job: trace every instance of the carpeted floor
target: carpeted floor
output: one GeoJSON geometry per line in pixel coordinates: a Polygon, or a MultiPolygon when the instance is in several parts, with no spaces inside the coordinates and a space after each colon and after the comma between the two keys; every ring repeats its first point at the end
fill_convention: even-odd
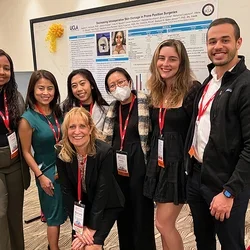
{"type": "MultiPolygon", "coordinates": [[[[46,250],[48,244],[46,236],[46,224],[41,222],[40,220],[37,220],[28,224],[24,223],[25,240],[26,250],[46,250]]],[[[177,226],[180,232],[184,242],[185,250],[196,250],[195,244],[192,225],[192,219],[190,215],[189,209],[187,205],[185,205],[182,210],[178,218],[177,226]]],[[[30,188],[25,193],[24,220],[28,220],[37,216],[40,214],[40,208],[39,206],[37,190],[33,178],[32,183],[30,188]]],[[[71,226],[68,220],[61,228],[60,241],[60,250],[70,250],[71,238],[71,226]]],[[[116,227],[114,227],[106,240],[104,250],[119,250],[118,240],[116,227]]],[[[246,222],[246,246],[250,245],[250,206],[249,204],[246,222]]],[[[157,247],[157,250],[162,250],[160,235],[155,228],[155,235],[157,247]]],[[[220,249],[219,243],[217,249],[218,250],[220,249]]]]}

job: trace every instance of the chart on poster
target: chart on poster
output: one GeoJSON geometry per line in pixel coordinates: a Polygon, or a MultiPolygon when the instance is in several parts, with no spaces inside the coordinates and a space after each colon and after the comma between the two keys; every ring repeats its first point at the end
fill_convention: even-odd
{"type": "Polygon", "coordinates": [[[196,77],[199,81],[203,81],[207,74],[207,70],[206,66],[209,61],[206,52],[206,34],[208,26],[218,16],[218,0],[203,0],[199,1],[160,2],[124,8],[113,11],[105,11],[98,14],[88,14],[60,20],[64,25],[65,29],[66,49],[65,64],[62,63],[62,59],[54,57],[54,61],[60,61],[58,68],[62,67],[61,72],[69,72],[74,69],[83,68],[89,69],[93,74],[102,93],[107,101],[111,101],[110,95],[106,94],[104,83],[105,76],[110,69],[116,67],[123,67],[131,74],[133,81],[133,87],[138,90],[146,91],[146,83],[150,73],[149,68],[155,49],[159,43],[166,39],[178,39],[183,42],[188,52],[192,69],[196,77]]]}

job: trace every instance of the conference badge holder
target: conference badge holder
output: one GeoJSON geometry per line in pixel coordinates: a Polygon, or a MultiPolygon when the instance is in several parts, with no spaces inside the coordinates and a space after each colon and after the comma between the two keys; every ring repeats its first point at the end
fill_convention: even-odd
{"type": "Polygon", "coordinates": [[[116,154],[117,170],[119,175],[129,177],[128,166],[127,156],[127,152],[119,150],[118,151],[117,149],[116,154]]]}
{"type": "Polygon", "coordinates": [[[16,134],[15,132],[11,132],[7,134],[6,134],[8,141],[10,149],[11,157],[11,159],[14,159],[18,154],[18,146],[16,134]]]}
{"type": "Polygon", "coordinates": [[[195,128],[193,136],[193,139],[192,144],[188,152],[188,153],[190,157],[191,158],[196,156],[197,155],[196,152],[195,147],[196,149],[197,141],[197,130],[198,126],[197,125],[198,121],[196,121],[195,128]]]}
{"type": "Polygon", "coordinates": [[[79,202],[75,202],[74,205],[73,222],[73,230],[76,230],[74,231],[80,234],[82,234],[84,225],[84,215],[85,205],[79,202]]]}
{"type": "Polygon", "coordinates": [[[163,168],[165,167],[164,164],[164,153],[163,155],[164,149],[164,139],[165,138],[161,137],[159,138],[158,139],[158,165],[163,168]]]}

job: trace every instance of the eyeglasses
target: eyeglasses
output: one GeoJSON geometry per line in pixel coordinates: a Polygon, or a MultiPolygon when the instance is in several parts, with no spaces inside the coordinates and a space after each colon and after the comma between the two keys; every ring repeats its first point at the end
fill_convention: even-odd
{"type": "Polygon", "coordinates": [[[128,81],[125,79],[123,80],[118,80],[117,82],[113,82],[109,84],[109,89],[111,92],[115,90],[117,86],[122,87],[126,85],[128,81]]]}

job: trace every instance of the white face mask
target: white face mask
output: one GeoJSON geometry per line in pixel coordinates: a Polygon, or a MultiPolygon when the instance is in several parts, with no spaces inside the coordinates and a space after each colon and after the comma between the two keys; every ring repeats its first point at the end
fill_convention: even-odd
{"type": "Polygon", "coordinates": [[[119,87],[118,85],[115,90],[112,92],[111,93],[114,98],[119,101],[123,101],[129,98],[131,93],[131,90],[129,86],[119,87]]]}

